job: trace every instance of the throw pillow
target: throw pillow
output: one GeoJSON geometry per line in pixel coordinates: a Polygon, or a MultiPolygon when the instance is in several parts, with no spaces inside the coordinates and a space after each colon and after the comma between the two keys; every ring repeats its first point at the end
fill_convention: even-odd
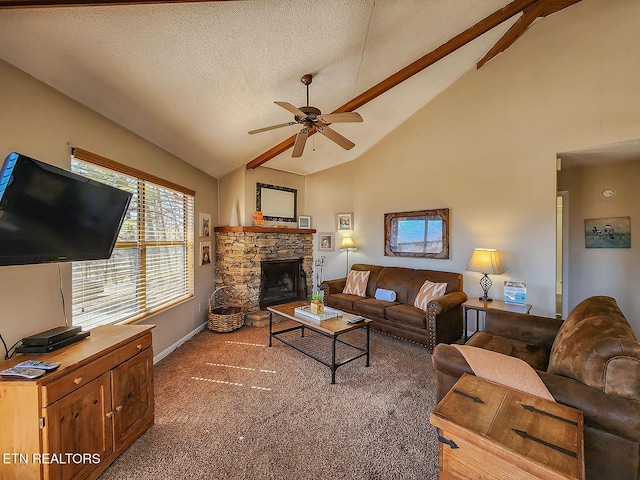
{"type": "Polygon", "coordinates": [[[360,271],[350,270],[348,274],[347,281],[343,293],[350,294],[362,297],[366,297],[366,292],[368,281],[370,275],[370,271],[360,271]]]}
{"type": "Polygon", "coordinates": [[[447,283],[434,283],[426,279],[415,298],[414,305],[415,306],[426,312],[428,303],[432,300],[439,297],[443,296],[445,292],[447,287],[447,283]]]}
{"type": "Polygon", "coordinates": [[[396,299],[396,293],[395,291],[379,288],[377,288],[375,294],[375,298],[378,300],[383,300],[391,302],[394,302],[396,299]]]}

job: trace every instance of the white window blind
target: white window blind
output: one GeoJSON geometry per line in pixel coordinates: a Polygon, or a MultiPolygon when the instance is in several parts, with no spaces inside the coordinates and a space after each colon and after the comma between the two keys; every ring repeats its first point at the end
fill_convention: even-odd
{"type": "Polygon", "coordinates": [[[72,306],[73,324],[82,326],[86,330],[103,324],[133,322],[193,296],[193,225],[194,193],[184,188],[80,149],[74,149],[71,166],[73,172],[115,187],[131,192],[133,196],[111,258],[104,260],[72,262],[72,306]]]}

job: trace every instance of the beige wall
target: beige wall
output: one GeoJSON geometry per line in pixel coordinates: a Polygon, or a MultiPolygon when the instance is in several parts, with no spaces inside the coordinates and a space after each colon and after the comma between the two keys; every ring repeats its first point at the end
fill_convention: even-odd
{"type": "MultiPolygon", "coordinates": [[[[220,208],[218,225],[228,227],[234,200],[238,206],[239,224],[243,226],[253,226],[253,213],[256,209],[256,183],[263,183],[297,189],[297,215],[305,215],[305,177],[299,175],[264,167],[248,170],[243,166],[220,178],[220,189],[219,202],[220,208]]],[[[289,227],[297,227],[297,222],[279,222],[265,221],[265,226],[274,225],[283,225],[289,227]]]]}
{"type": "MultiPolygon", "coordinates": [[[[634,19],[640,18],[640,1],[618,0],[614,9],[608,2],[586,0],[533,25],[513,46],[477,71],[471,71],[348,167],[342,166],[307,177],[307,211],[314,219],[314,227],[320,231],[335,231],[335,212],[353,209],[355,229],[353,235],[360,249],[349,257],[357,261],[464,272],[465,291],[471,296],[480,295],[479,274],[464,271],[475,246],[500,249],[506,273],[493,278],[492,296],[503,299],[503,280],[520,280],[528,283],[528,302],[533,304],[533,314],[555,315],[555,288],[556,152],[640,138],[640,66],[635,45],[640,45],[640,32],[634,19]],[[450,260],[406,259],[383,256],[383,213],[449,207],[451,216],[451,256],[450,260]]],[[[325,278],[344,276],[345,253],[337,252],[326,259],[325,278]]],[[[321,255],[315,245],[314,255],[321,255]]]]}
{"type": "MultiPolygon", "coordinates": [[[[216,225],[218,185],[216,180],[166,152],[134,135],[4,62],[0,61],[0,155],[2,159],[13,150],[68,170],[70,163],[70,146],[77,146],[174,182],[196,191],[195,212],[212,213],[212,220],[216,225]]],[[[0,267],[0,332],[10,346],[22,337],[65,323],[59,289],[58,264],[0,267]]],[[[146,323],[154,323],[154,350],[156,355],[177,342],[206,321],[206,304],[214,284],[214,264],[195,268],[195,298],[149,319],[146,323]],[[200,312],[199,303],[204,307],[200,312]]],[[[71,264],[60,264],[67,315],[71,320],[71,264]]]]}
{"type": "Polygon", "coordinates": [[[635,289],[640,282],[640,260],[637,237],[640,220],[640,159],[632,162],[616,163],[605,163],[564,170],[558,174],[558,189],[568,191],[568,203],[563,210],[568,217],[569,228],[568,235],[568,270],[566,279],[569,308],[573,308],[580,300],[592,295],[608,295],[614,297],[636,333],[640,333],[640,300],[635,289]],[[584,220],[588,218],[623,217],[629,216],[631,221],[631,249],[586,249],[585,244],[585,227],[584,220]],[[606,188],[613,188],[617,194],[612,199],[603,199],[600,194],[606,188]]]}

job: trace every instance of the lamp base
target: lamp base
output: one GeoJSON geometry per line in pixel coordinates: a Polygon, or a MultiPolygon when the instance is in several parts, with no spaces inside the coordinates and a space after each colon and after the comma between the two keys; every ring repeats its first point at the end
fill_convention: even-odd
{"type": "Polygon", "coordinates": [[[493,301],[493,299],[488,297],[479,297],[479,300],[483,302],[489,302],[493,301]]]}

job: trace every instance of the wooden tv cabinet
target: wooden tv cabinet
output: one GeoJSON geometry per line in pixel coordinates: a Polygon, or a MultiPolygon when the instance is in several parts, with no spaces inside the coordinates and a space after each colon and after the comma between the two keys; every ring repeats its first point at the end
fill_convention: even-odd
{"type": "Polygon", "coordinates": [[[0,363],[1,371],[25,360],[32,359],[61,362],[60,368],[34,380],[21,380],[0,378],[0,413],[2,425],[0,436],[0,479],[11,479],[95,479],[120,453],[154,423],[153,357],[151,325],[111,325],[94,328],[86,339],[50,353],[21,355],[0,363]]]}

